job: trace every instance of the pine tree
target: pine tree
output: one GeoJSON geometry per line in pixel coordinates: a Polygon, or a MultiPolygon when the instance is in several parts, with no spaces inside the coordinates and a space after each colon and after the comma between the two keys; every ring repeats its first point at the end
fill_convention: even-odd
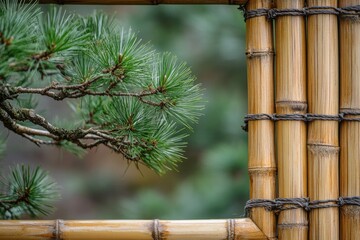
{"type": "MultiPolygon", "coordinates": [[[[42,13],[37,4],[27,4],[9,0],[0,0],[0,118],[5,128],[37,145],[56,145],[78,155],[89,149],[103,145],[137,166],[142,164],[162,175],[168,170],[174,169],[183,158],[183,149],[185,145],[186,129],[191,129],[191,124],[196,122],[203,107],[201,90],[188,66],[169,53],[158,53],[148,44],[141,41],[133,31],[121,29],[114,23],[114,19],[104,14],[98,13],[85,17],[67,13],[60,8],[53,7],[48,13],[42,13]],[[68,122],[63,118],[57,123],[51,122],[37,109],[37,102],[39,96],[67,102],[73,111],[76,121],[68,122]]],[[[25,167],[17,167],[3,184],[7,186],[0,195],[0,215],[4,217],[17,217],[24,213],[35,215],[47,213],[50,208],[49,202],[56,196],[56,186],[42,170],[25,167]]]]}

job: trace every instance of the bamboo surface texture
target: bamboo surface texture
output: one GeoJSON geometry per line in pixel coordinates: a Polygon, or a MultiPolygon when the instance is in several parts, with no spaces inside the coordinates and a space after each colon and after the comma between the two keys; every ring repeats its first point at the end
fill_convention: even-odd
{"type": "MultiPolygon", "coordinates": [[[[276,114],[305,114],[307,110],[306,95],[306,50],[305,27],[305,18],[302,16],[282,16],[275,19],[276,61],[276,114]]],[[[279,198],[298,198],[307,197],[307,175],[306,124],[302,121],[278,121],[276,125],[278,181],[279,198]]],[[[282,211],[279,216],[277,226],[279,239],[290,240],[306,240],[308,235],[308,228],[307,213],[302,209],[293,209],[295,210],[282,211]]],[[[276,0],[276,8],[281,9],[302,9],[304,6],[304,0],[276,0]]]]}
{"type": "MultiPolygon", "coordinates": [[[[337,15],[319,14],[309,16],[307,21],[308,35],[308,108],[310,113],[320,114],[337,115],[339,110],[338,55],[338,22],[337,15]]],[[[308,128],[308,191],[310,200],[322,200],[337,199],[339,196],[339,162],[338,158],[339,152],[338,125],[338,121],[321,121],[317,120],[309,123],[308,128]]],[[[314,209],[309,213],[309,238],[312,240],[332,240],[339,239],[339,212],[337,207],[332,208],[314,209]]],[[[337,7],[337,0],[308,0],[309,7],[314,6],[326,6],[337,7]]]]}
{"type": "Polygon", "coordinates": [[[102,220],[72,221],[58,220],[26,221],[16,220],[8,221],[4,220],[0,222],[0,239],[13,240],[48,240],[52,239],[73,240],[140,240],[217,240],[223,239],[244,240],[265,240],[267,238],[251,220],[252,219],[243,219],[213,220],[129,220],[102,220]]]}
{"type": "MultiPolygon", "coordinates": [[[[253,114],[265,113],[274,114],[274,93],[273,70],[273,40],[272,23],[265,16],[248,19],[246,22],[246,40],[247,62],[248,92],[248,113],[253,114]]],[[[258,121],[250,121],[248,127],[248,142],[249,146],[248,157],[248,164],[250,179],[250,199],[275,199],[275,175],[276,171],[274,143],[274,123],[269,120],[260,120],[258,121]]],[[[253,208],[250,213],[251,218],[254,222],[264,233],[270,239],[275,238],[276,234],[276,222],[274,213],[267,211],[263,208],[253,208]]],[[[250,0],[247,5],[248,10],[263,8],[271,8],[272,0],[250,0]]]]}
{"type": "MultiPolygon", "coordinates": [[[[360,22],[360,18],[355,19],[353,18],[342,17],[340,20],[340,74],[340,110],[355,112],[360,112],[360,22]]],[[[360,122],[345,121],[341,123],[340,134],[340,144],[341,148],[340,157],[340,196],[360,196],[360,122]]],[[[356,206],[343,206],[340,211],[340,231],[341,239],[352,240],[359,239],[360,235],[360,208],[356,206]]],[[[340,0],[339,5],[341,7],[360,5],[360,0],[340,0]]]]}
{"type": "Polygon", "coordinates": [[[148,5],[169,4],[223,4],[238,5],[242,4],[246,2],[246,0],[39,0],[39,3],[46,4],[44,3],[66,4],[85,4],[114,5],[148,5]]]}

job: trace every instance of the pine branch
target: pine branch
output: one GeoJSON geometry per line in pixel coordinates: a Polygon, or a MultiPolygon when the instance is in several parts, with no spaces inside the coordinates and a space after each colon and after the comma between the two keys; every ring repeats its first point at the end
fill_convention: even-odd
{"type": "MultiPolygon", "coordinates": [[[[140,92],[125,92],[111,91],[111,86],[104,91],[95,91],[89,90],[92,84],[102,77],[97,77],[81,84],[65,85],[61,85],[55,81],[49,86],[42,88],[32,88],[16,87],[11,89],[8,87],[0,86],[0,90],[9,92],[8,99],[10,99],[17,95],[22,94],[36,94],[49,97],[55,100],[63,100],[66,98],[80,98],[84,96],[110,96],[108,97],[116,96],[131,97],[135,97],[141,100],[144,97],[154,95],[160,93],[160,89],[156,89],[144,90],[140,92]]],[[[150,105],[154,102],[147,101],[150,105]]],[[[146,103],[146,101],[143,102],[146,103]]]]}
{"type": "Polygon", "coordinates": [[[144,44],[131,30],[127,31],[117,28],[112,19],[103,14],[96,14],[86,19],[73,14],[69,14],[59,8],[54,8],[47,14],[43,14],[35,4],[26,5],[8,0],[0,0],[0,80],[0,120],[6,128],[38,145],[56,145],[82,155],[85,149],[104,146],[124,156],[129,163],[144,164],[160,174],[174,168],[183,158],[184,139],[187,135],[182,133],[182,126],[191,130],[191,124],[197,121],[203,107],[201,87],[195,83],[195,78],[186,64],[179,61],[169,53],[157,54],[148,44],[144,44]],[[42,96],[59,101],[72,100],[69,104],[74,111],[76,123],[66,125],[64,120],[54,124],[34,109],[36,98],[42,96]]]}
{"type": "Polygon", "coordinates": [[[24,214],[29,214],[32,216],[37,216],[41,214],[46,215],[52,212],[53,208],[51,207],[51,203],[59,198],[58,190],[58,186],[50,179],[46,173],[38,168],[32,170],[28,167],[22,166],[18,166],[13,169],[10,169],[11,174],[6,178],[1,181],[2,187],[2,191],[0,194],[0,215],[3,218],[17,218],[24,214]]]}

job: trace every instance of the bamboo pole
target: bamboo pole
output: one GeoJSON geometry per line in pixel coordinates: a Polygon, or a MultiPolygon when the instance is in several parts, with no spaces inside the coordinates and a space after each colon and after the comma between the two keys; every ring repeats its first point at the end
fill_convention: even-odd
{"type": "MultiPolygon", "coordinates": [[[[306,95],[306,50],[305,27],[305,18],[301,16],[280,16],[275,20],[276,60],[276,114],[305,114],[307,110],[306,95]]],[[[307,178],[306,124],[302,121],[280,121],[276,123],[278,178],[279,198],[300,198],[307,197],[307,178]]],[[[287,210],[280,213],[277,226],[279,239],[306,240],[308,233],[308,224],[306,211],[302,209],[287,210]]],[[[304,6],[304,0],[276,0],[276,8],[281,9],[302,9],[304,6]]]]}
{"type": "MultiPolygon", "coordinates": [[[[273,43],[272,22],[268,20],[265,16],[248,19],[246,23],[246,40],[247,62],[248,94],[248,112],[251,114],[259,114],[261,113],[274,114],[274,94],[273,71],[273,43]]],[[[248,142],[249,146],[248,161],[248,166],[250,178],[250,199],[275,199],[275,176],[276,172],[274,142],[274,123],[269,120],[259,120],[257,121],[250,121],[248,127],[248,142]]],[[[262,208],[253,208],[250,213],[251,218],[254,222],[264,233],[269,239],[276,238],[276,221],[274,213],[267,211],[262,208]]],[[[247,10],[251,10],[261,8],[271,8],[272,0],[250,0],[247,5],[247,10]]]]}
{"type": "Polygon", "coordinates": [[[27,221],[15,220],[10,221],[6,220],[0,221],[0,239],[13,240],[11,239],[22,240],[48,240],[52,239],[73,240],[92,240],[90,239],[103,240],[153,240],[166,240],[216,240],[224,239],[251,240],[265,240],[267,238],[251,220],[252,219],[246,219],[201,220],[103,220],[78,220],[74,221],[60,220],[27,221]]]}
{"type": "MultiPolygon", "coordinates": [[[[346,17],[340,17],[340,72],[340,110],[344,111],[360,113],[360,80],[359,82],[360,70],[360,18],[355,19],[346,17]]],[[[360,122],[355,122],[345,121],[341,123],[340,136],[340,144],[341,148],[340,159],[340,196],[360,196],[360,163],[359,159],[360,155],[360,122]]],[[[354,240],[359,238],[360,234],[360,208],[355,206],[343,206],[340,212],[340,233],[341,239],[354,240]]],[[[339,6],[344,7],[356,5],[360,5],[360,0],[339,0],[339,6]]]]}
{"type": "MultiPolygon", "coordinates": [[[[308,108],[310,113],[320,114],[337,115],[339,106],[338,59],[338,36],[337,15],[320,14],[308,16],[307,26],[308,31],[308,108]]],[[[308,190],[310,200],[322,200],[337,199],[339,196],[339,177],[338,158],[339,152],[338,141],[338,122],[334,121],[323,121],[320,120],[309,123],[308,130],[308,190]]],[[[338,207],[315,209],[309,213],[309,236],[311,240],[332,240],[339,239],[339,222],[338,207]]],[[[337,7],[337,0],[308,0],[308,6],[326,6],[337,7]]]]}
{"type": "Polygon", "coordinates": [[[83,4],[110,5],[148,5],[169,4],[221,4],[238,5],[242,4],[246,2],[246,0],[39,0],[39,3],[44,4],[52,3],[55,4],[83,4]]]}

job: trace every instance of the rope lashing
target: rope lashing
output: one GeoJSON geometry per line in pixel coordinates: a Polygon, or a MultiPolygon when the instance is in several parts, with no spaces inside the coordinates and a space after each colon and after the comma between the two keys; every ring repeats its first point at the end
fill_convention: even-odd
{"type": "Polygon", "coordinates": [[[280,16],[306,16],[322,14],[326,14],[337,15],[341,17],[360,17],[360,5],[344,7],[340,8],[328,6],[317,6],[307,7],[300,9],[270,9],[262,8],[250,10],[246,10],[246,4],[239,6],[239,10],[243,11],[245,21],[250,18],[266,16],[270,20],[280,16]]]}
{"type": "Polygon", "coordinates": [[[311,122],[316,120],[327,121],[339,121],[337,122],[346,121],[355,121],[360,122],[360,116],[354,117],[348,117],[351,116],[360,115],[360,112],[356,111],[340,111],[342,112],[337,115],[315,114],[314,113],[298,114],[267,114],[263,113],[259,114],[247,114],[244,119],[244,124],[242,127],[243,130],[246,131],[248,130],[248,123],[251,121],[261,120],[282,121],[298,121],[311,122]]]}
{"type": "Polygon", "coordinates": [[[339,197],[338,199],[320,200],[314,200],[312,201],[308,198],[277,198],[273,200],[265,199],[251,199],[246,202],[245,212],[248,217],[252,208],[263,208],[267,210],[267,211],[271,211],[277,213],[277,214],[282,211],[290,210],[295,209],[303,209],[308,212],[315,209],[338,207],[348,206],[347,205],[360,207],[360,196],[354,196],[350,197],[339,197]]]}

